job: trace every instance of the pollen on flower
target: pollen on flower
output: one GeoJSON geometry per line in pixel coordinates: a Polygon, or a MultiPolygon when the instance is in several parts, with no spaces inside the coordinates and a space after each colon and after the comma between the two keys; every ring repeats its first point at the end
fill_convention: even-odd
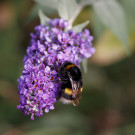
{"type": "Polygon", "coordinates": [[[38,111],[36,104],[35,106],[33,106],[32,110],[36,112],[37,111],[38,111]]]}
{"type": "Polygon", "coordinates": [[[18,80],[19,84],[18,86],[20,97],[20,103],[21,104],[17,105],[17,108],[23,111],[25,115],[31,115],[31,120],[34,120],[34,116],[38,117],[43,116],[44,112],[48,113],[49,111],[54,109],[54,103],[56,103],[59,96],[59,92],[61,91],[61,84],[59,72],[60,67],[65,61],[69,61],[79,66],[82,59],[90,57],[95,51],[95,47],[92,47],[92,42],[93,38],[90,34],[88,30],[84,30],[83,32],[76,33],[72,30],[65,31],[66,27],[68,26],[68,22],[62,19],[53,19],[55,20],[50,20],[49,25],[47,26],[40,25],[35,27],[35,29],[34,33],[31,33],[31,37],[30,46],[29,45],[27,49],[27,53],[25,56],[23,60],[24,64],[24,68],[22,72],[22,74],[18,80]]]}
{"type": "Polygon", "coordinates": [[[27,99],[27,104],[31,104],[32,103],[28,100],[27,99]]]}

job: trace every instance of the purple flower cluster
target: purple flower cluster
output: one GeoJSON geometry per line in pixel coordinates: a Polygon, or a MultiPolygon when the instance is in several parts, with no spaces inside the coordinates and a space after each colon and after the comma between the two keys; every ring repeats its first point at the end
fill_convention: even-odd
{"type": "Polygon", "coordinates": [[[68,25],[68,24],[65,20],[61,19],[50,20],[48,26],[44,26],[40,25],[35,27],[35,32],[31,34],[31,40],[30,45],[27,49],[27,53],[24,58],[23,63],[24,61],[24,68],[22,72],[22,74],[18,80],[19,84],[18,86],[19,90],[20,98],[20,105],[17,106],[17,108],[23,111],[25,115],[31,115],[31,119],[33,120],[34,119],[34,115],[38,117],[43,115],[44,110],[46,113],[54,109],[54,103],[57,102],[57,98],[61,89],[61,83],[59,80],[60,76],[58,70],[59,72],[59,68],[65,61],[69,61],[79,66],[81,61],[81,59],[90,57],[95,51],[95,48],[92,47],[92,42],[93,38],[89,33],[89,31],[85,29],[83,32],[76,33],[72,30],[65,31],[65,29],[68,25]]]}

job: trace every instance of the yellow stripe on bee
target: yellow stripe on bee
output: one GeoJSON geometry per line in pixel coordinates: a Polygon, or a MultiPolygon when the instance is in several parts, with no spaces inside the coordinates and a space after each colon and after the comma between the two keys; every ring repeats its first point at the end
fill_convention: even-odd
{"type": "Polygon", "coordinates": [[[66,87],[64,92],[69,95],[72,95],[72,89],[68,88],[67,89],[66,87]]]}
{"type": "Polygon", "coordinates": [[[81,89],[81,93],[83,90],[83,86],[81,89]]]}
{"type": "Polygon", "coordinates": [[[66,69],[65,67],[66,70],[71,68],[72,67],[77,66],[73,64],[69,65],[67,65],[66,69]]]}

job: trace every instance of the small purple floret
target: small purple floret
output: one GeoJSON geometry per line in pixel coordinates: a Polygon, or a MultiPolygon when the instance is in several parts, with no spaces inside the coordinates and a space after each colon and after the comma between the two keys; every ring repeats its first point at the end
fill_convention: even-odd
{"type": "Polygon", "coordinates": [[[23,111],[25,115],[31,115],[31,120],[34,120],[34,116],[38,117],[43,116],[44,112],[48,113],[49,111],[54,109],[54,103],[58,102],[57,101],[57,98],[61,89],[61,83],[59,80],[60,76],[58,71],[60,67],[65,61],[69,61],[79,66],[80,66],[81,59],[90,57],[95,51],[95,47],[92,47],[92,42],[93,38],[90,34],[88,30],[85,29],[83,32],[75,33],[74,31],[70,30],[66,32],[63,30],[68,26],[68,22],[62,19],[53,19],[55,20],[50,20],[49,25],[50,26],[44,26],[40,25],[35,27],[35,32],[31,34],[31,40],[30,45],[27,49],[27,53],[24,58],[23,63],[24,61],[24,68],[22,72],[22,74],[18,80],[19,84],[18,86],[20,97],[20,105],[17,105],[17,109],[19,109],[23,111]]]}

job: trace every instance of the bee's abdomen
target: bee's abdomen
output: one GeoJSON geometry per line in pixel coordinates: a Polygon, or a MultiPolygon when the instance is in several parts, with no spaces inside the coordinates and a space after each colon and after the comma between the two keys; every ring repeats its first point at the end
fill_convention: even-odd
{"type": "Polygon", "coordinates": [[[62,93],[62,97],[63,97],[68,100],[72,100],[73,99],[72,96],[72,89],[68,88],[65,88],[62,93]]]}

